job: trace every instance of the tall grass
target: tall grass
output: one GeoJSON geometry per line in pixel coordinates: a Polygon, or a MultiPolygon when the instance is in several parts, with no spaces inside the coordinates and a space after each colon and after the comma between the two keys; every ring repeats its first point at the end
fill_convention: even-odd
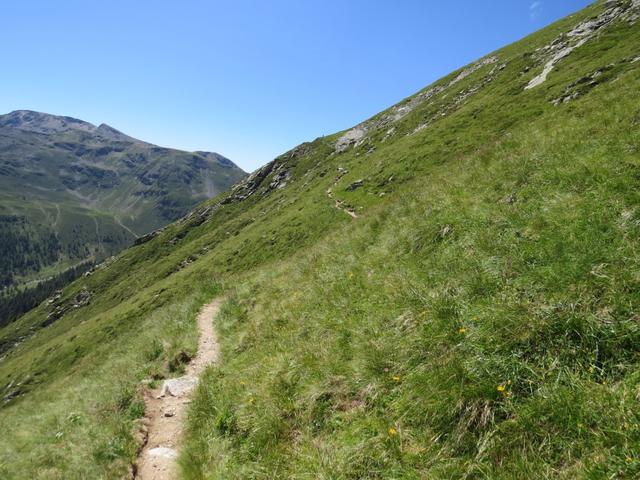
{"type": "Polygon", "coordinates": [[[638,246],[637,154],[640,135],[623,127],[631,122],[635,108],[608,92],[608,110],[558,123],[556,117],[519,129],[478,160],[475,154],[432,170],[429,183],[413,183],[393,207],[372,209],[355,223],[338,230],[315,247],[238,282],[217,323],[224,350],[220,369],[208,371],[191,409],[189,442],[181,461],[186,479],[293,478],[359,479],[370,478],[632,478],[640,476],[640,411],[637,407],[640,352],[638,246]]]}
{"type": "MultiPolygon", "coordinates": [[[[69,371],[65,370],[55,381],[36,389],[23,399],[0,410],[0,421],[3,433],[0,437],[0,478],[22,479],[27,471],[32,478],[42,479],[101,478],[108,479],[126,476],[131,464],[135,459],[138,447],[134,424],[145,413],[141,392],[144,384],[173,375],[170,367],[181,368],[176,359],[193,356],[197,347],[197,331],[195,319],[202,304],[214,297],[220,287],[212,284],[166,307],[152,309],[128,333],[93,350],[69,371]]],[[[82,341],[75,341],[75,348],[83,348],[82,341]]],[[[81,327],[76,327],[76,334],[82,339],[81,327]]]]}

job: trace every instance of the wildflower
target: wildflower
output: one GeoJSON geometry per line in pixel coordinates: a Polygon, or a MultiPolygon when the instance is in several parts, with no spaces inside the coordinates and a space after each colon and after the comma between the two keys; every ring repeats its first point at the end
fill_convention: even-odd
{"type": "Polygon", "coordinates": [[[397,375],[393,375],[395,376],[392,376],[392,380],[395,380],[393,381],[399,382],[401,379],[401,377],[397,375]]]}
{"type": "Polygon", "coordinates": [[[393,427],[389,427],[388,432],[388,433],[390,437],[394,437],[398,435],[398,433],[397,429],[393,427]]]}
{"type": "Polygon", "coordinates": [[[506,388],[504,384],[501,384],[497,386],[497,391],[502,393],[503,392],[507,389],[506,388]]]}
{"type": "Polygon", "coordinates": [[[462,327],[461,326],[458,330],[458,333],[462,334],[466,332],[466,328],[462,327]]]}

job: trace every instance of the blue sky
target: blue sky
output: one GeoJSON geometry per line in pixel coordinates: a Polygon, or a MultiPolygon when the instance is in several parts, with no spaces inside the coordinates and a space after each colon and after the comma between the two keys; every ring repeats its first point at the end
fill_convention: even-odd
{"type": "Polygon", "coordinates": [[[0,114],[21,108],[77,117],[97,124],[106,123],[128,134],[156,144],[189,150],[212,150],[227,156],[249,172],[299,143],[352,126],[418,90],[447,73],[591,3],[586,0],[497,0],[493,1],[361,0],[140,0],[91,2],[84,0],[23,0],[3,3],[0,20],[2,71],[0,78],[0,114]]]}

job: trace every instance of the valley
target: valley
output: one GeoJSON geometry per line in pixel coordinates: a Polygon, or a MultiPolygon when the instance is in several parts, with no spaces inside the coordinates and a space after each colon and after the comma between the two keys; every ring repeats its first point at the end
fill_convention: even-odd
{"type": "Polygon", "coordinates": [[[135,239],[178,219],[198,203],[217,194],[243,177],[245,173],[229,160],[218,154],[206,152],[187,152],[155,146],[130,137],[104,124],[97,127],[77,119],[29,111],[16,111],[0,117],[0,288],[4,289],[0,299],[0,326],[16,317],[10,313],[43,300],[39,292],[52,290],[45,283],[53,276],[99,263],[132,244],[135,239]]]}

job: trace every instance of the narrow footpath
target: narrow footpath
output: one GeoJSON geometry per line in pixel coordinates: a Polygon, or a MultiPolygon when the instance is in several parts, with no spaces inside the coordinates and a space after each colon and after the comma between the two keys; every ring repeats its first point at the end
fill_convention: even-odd
{"type": "Polygon", "coordinates": [[[222,302],[219,298],[203,307],[198,316],[197,322],[200,335],[197,356],[189,363],[184,376],[165,381],[159,390],[146,390],[145,395],[146,415],[144,421],[144,441],[134,471],[134,478],[141,480],[172,480],[177,478],[177,460],[187,409],[190,402],[190,394],[197,385],[199,377],[206,367],[218,360],[219,348],[213,324],[222,302]]]}

